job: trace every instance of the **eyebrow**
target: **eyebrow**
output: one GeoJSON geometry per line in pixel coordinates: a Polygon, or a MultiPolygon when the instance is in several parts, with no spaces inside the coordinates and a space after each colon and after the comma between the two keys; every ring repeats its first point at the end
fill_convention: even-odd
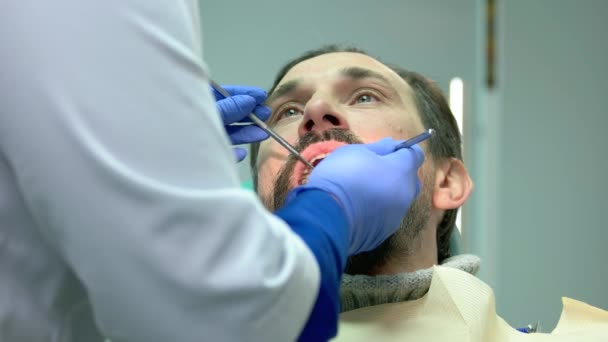
{"type": "Polygon", "coordinates": [[[355,80],[359,80],[364,79],[371,78],[379,80],[390,86],[390,81],[386,77],[379,73],[375,71],[366,68],[358,67],[348,67],[341,70],[340,73],[341,76],[355,80]]]}
{"type": "Polygon", "coordinates": [[[267,99],[266,102],[269,103],[273,101],[277,98],[283,97],[284,96],[292,92],[298,88],[301,85],[302,81],[301,79],[294,79],[296,80],[291,80],[281,85],[273,91],[267,99]]]}
{"type": "MultiPolygon", "coordinates": [[[[340,70],[340,76],[354,80],[361,80],[370,78],[378,80],[384,83],[392,89],[393,88],[389,80],[383,75],[375,71],[366,68],[358,67],[348,67],[340,70]]],[[[287,95],[296,90],[303,83],[302,79],[295,79],[284,83],[274,90],[267,99],[266,103],[270,103],[276,99],[287,95]]]]}

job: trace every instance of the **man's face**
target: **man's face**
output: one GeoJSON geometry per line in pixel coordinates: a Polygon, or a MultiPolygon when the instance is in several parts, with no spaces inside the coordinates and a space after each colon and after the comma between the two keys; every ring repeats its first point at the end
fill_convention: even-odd
{"type": "MultiPolygon", "coordinates": [[[[371,143],[388,136],[398,140],[407,139],[421,133],[423,129],[414,101],[412,89],[402,78],[385,65],[366,55],[347,52],[326,54],[303,61],[295,66],[284,76],[266,102],[273,112],[268,124],[292,144],[298,147],[304,157],[310,160],[322,157],[345,143],[371,143]]],[[[261,143],[258,158],[258,192],[266,206],[273,210],[279,205],[287,191],[307,179],[303,164],[288,156],[288,152],[273,140],[269,139],[261,143]]],[[[428,167],[426,160],[421,172],[428,167]]]]}

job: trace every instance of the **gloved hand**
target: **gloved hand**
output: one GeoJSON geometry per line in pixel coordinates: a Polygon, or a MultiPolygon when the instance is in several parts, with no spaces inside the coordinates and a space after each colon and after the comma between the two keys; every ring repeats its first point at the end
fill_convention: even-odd
{"type": "MultiPolygon", "coordinates": [[[[227,133],[233,145],[246,144],[261,141],[268,138],[268,134],[264,131],[254,124],[248,125],[232,125],[236,123],[252,123],[247,114],[252,113],[265,122],[271,115],[271,109],[263,105],[268,94],[261,88],[244,86],[224,86],[225,90],[233,96],[226,98],[214,89],[212,89],[216,100],[217,109],[221,115],[227,133]]],[[[238,162],[242,161],[246,156],[247,150],[241,147],[234,147],[235,156],[238,162]]]]}
{"type": "Polygon", "coordinates": [[[288,196],[287,201],[291,200],[299,193],[308,189],[320,189],[333,195],[340,203],[345,211],[351,227],[349,239],[349,255],[371,250],[378,246],[397,230],[405,214],[419,193],[421,186],[417,173],[424,159],[423,151],[417,145],[392,152],[399,142],[388,137],[372,144],[353,144],[338,148],[315,167],[309,176],[306,184],[293,189],[288,196]]]}

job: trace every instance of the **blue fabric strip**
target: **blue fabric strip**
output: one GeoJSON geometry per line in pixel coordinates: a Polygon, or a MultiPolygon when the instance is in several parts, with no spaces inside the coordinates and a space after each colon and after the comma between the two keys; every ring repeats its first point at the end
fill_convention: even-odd
{"type": "Polygon", "coordinates": [[[327,341],[336,335],[339,315],[339,290],[341,278],[346,263],[348,244],[348,223],[343,210],[335,200],[327,193],[313,188],[302,192],[284,207],[276,212],[276,215],[283,219],[306,243],[316,258],[320,269],[321,279],[317,298],[307,322],[300,336],[299,341],[327,341]]]}

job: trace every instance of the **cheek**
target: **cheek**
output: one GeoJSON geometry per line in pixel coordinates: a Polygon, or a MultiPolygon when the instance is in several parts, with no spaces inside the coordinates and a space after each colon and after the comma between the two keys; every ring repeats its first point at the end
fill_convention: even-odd
{"type": "Polygon", "coordinates": [[[352,127],[351,129],[358,137],[362,139],[364,143],[372,143],[387,137],[389,137],[395,140],[403,140],[408,136],[402,131],[397,130],[391,128],[387,126],[382,126],[374,127],[369,125],[364,128],[359,129],[356,127],[352,127]]]}
{"type": "Polygon", "coordinates": [[[386,137],[390,137],[396,140],[402,140],[408,138],[414,130],[407,123],[394,119],[380,116],[375,118],[364,117],[350,120],[350,129],[365,142],[368,143],[374,142],[386,137]]]}
{"type": "Polygon", "coordinates": [[[257,188],[257,192],[259,197],[263,200],[264,204],[271,203],[272,199],[272,192],[273,194],[271,183],[272,185],[272,177],[268,176],[273,172],[265,165],[260,168],[258,173],[257,188]]]}
{"type": "Polygon", "coordinates": [[[422,165],[418,171],[418,176],[422,186],[421,192],[429,193],[431,197],[437,185],[436,182],[436,173],[435,175],[436,170],[433,161],[429,160],[428,156],[425,156],[425,159],[422,165]]]}
{"type": "MultiPolygon", "coordinates": [[[[281,168],[286,162],[288,155],[288,151],[272,139],[268,139],[261,144],[258,156],[258,176],[257,184],[258,188],[258,193],[262,198],[269,199],[274,189],[274,183],[281,168]]],[[[294,143],[294,139],[290,139],[287,135],[281,135],[285,138],[292,144],[294,143]]]]}

